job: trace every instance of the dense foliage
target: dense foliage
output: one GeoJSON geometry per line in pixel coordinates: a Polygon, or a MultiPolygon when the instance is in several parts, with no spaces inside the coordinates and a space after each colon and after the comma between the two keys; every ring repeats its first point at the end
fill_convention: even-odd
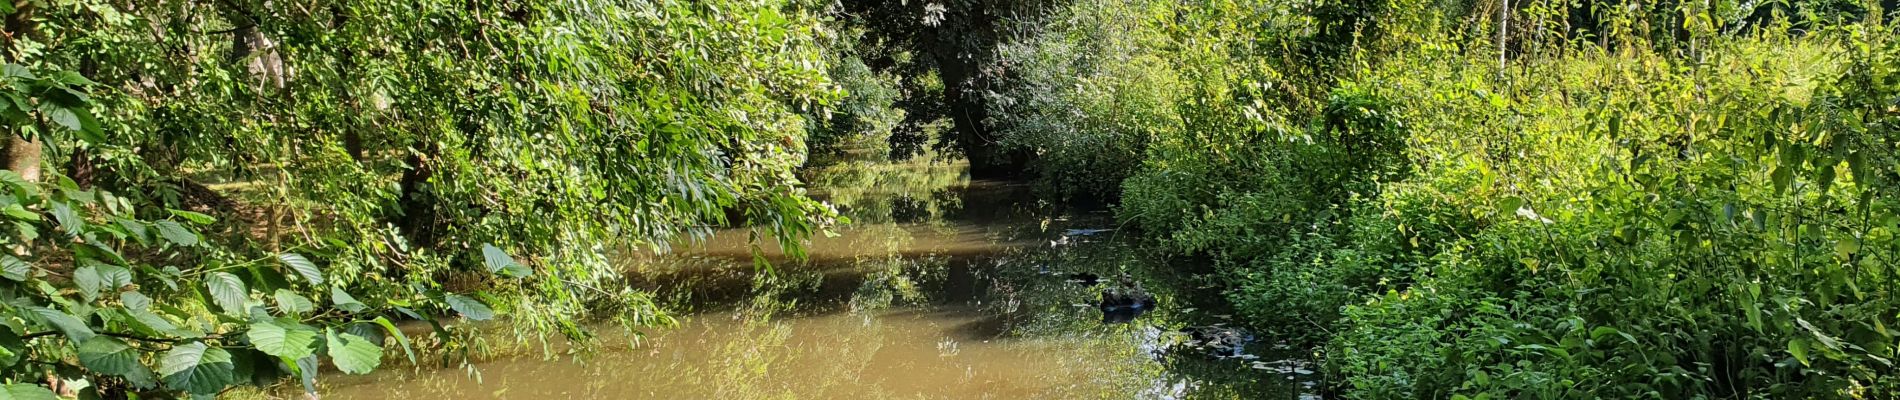
{"type": "MultiPolygon", "coordinates": [[[[670,1],[222,0],[218,1],[18,0],[1,4],[0,124],[6,131],[0,180],[0,391],[5,397],[214,395],[242,383],[295,378],[311,391],[319,368],[365,373],[392,357],[461,362],[472,344],[451,319],[508,316],[524,340],[587,339],[590,320],[638,326],[668,323],[648,294],[629,289],[613,257],[731,226],[752,226],[754,246],[782,244],[796,257],[800,240],[836,220],[834,209],[808,198],[795,172],[860,158],[960,152],[977,178],[1026,173],[1062,201],[1114,203],[1122,223],[1214,280],[1248,323],[1313,350],[1334,393],[1345,398],[1895,398],[1900,251],[1900,45],[1880,3],[1839,0],[1661,2],[1460,0],[670,1]],[[432,338],[406,338],[398,323],[430,325],[432,338]]],[[[926,205],[854,203],[902,177],[840,174],[835,198],[883,221],[944,212],[926,205]]]]}
{"type": "Polygon", "coordinates": [[[6,131],[4,256],[0,258],[0,379],[8,398],[182,394],[209,397],[237,384],[297,375],[309,389],[319,367],[364,374],[395,353],[415,362],[417,351],[395,324],[406,320],[434,326],[433,349],[451,364],[467,353],[460,328],[438,324],[454,316],[478,321],[507,313],[524,337],[587,339],[583,323],[602,318],[639,326],[666,322],[644,293],[626,289],[608,256],[734,223],[759,227],[756,244],[795,243],[833,218],[831,209],[806,197],[793,171],[803,163],[808,116],[822,117],[839,93],[827,76],[831,63],[820,3],[793,1],[231,1],[22,0],[0,4],[6,23],[3,117],[6,131]]]}
{"type": "Polygon", "coordinates": [[[1878,4],[1841,2],[1451,2],[1372,0],[1295,2],[1106,0],[1076,3],[1043,32],[1003,48],[1001,63],[1018,82],[988,101],[1003,143],[1029,150],[1042,185],[1069,196],[1120,196],[1120,218],[1226,282],[1228,298],[1256,327],[1300,340],[1324,361],[1331,392],[1347,398],[1885,398],[1897,396],[1895,332],[1900,216],[1893,192],[1900,173],[1900,82],[1893,76],[1900,50],[1878,4]]]}

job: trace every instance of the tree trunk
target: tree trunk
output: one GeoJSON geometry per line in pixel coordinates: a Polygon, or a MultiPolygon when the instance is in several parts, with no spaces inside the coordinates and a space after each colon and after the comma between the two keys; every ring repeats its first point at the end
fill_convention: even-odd
{"type": "MultiPolygon", "coordinates": [[[[8,129],[4,145],[4,160],[0,160],[6,169],[14,171],[28,181],[35,182],[40,181],[43,146],[41,137],[26,138],[16,129],[8,129]]],[[[35,32],[36,26],[32,19],[34,8],[34,2],[27,0],[14,0],[15,12],[7,17],[5,23],[5,57],[8,62],[19,62],[19,56],[11,51],[17,39],[29,36],[35,32]]]]}
{"type": "Polygon", "coordinates": [[[1510,4],[1510,0],[1502,0],[1500,9],[1498,31],[1499,73],[1500,79],[1504,76],[1507,64],[1507,39],[1509,20],[1510,4]]]}
{"type": "Polygon", "coordinates": [[[955,48],[941,45],[942,53],[935,56],[945,87],[945,106],[955,124],[957,145],[969,162],[970,173],[973,178],[1018,178],[1025,170],[1028,160],[1027,153],[1007,150],[989,130],[987,124],[987,103],[980,93],[964,90],[977,79],[981,67],[975,59],[954,54],[955,48]]]}
{"type": "Polygon", "coordinates": [[[32,182],[37,182],[41,180],[42,146],[41,140],[37,137],[29,139],[15,133],[6,134],[4,167],[17,173],[26,180],[32,182]]]}

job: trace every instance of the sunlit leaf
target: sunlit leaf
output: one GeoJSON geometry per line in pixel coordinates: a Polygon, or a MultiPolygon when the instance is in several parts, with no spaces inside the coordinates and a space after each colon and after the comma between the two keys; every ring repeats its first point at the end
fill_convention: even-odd
{"type": "Polygon", "coordinates": [[[312,262],[300,254],[294,253],[283,253],[278,256],[279,260],[288,266],[307,281],[312,284],[322,284],[324,279],[321,270],[312,262]]]}
{"type": "Polygon", "coordinates": [[[223,349],[208,346],[200,341],[175,345],[162,356],[159,370],[166,387],[194,394],[214,394],[237,382],[231,355],[223,349]]]}
{"type": "Polygon", "coordinates": [[[526,267],[520,264],[503,250],[491,244],[484,244],[482,250],[485,265],[490,272],[516,278],[528,276],[533,272],[526,267]]]}
{"type": "Polygon", "coordinates": [[[233,315],[243,315],[249,294],[243,281],[235,275],[222,271],[218,271],[207,274],[205,284],[213,299],[226,313],[233,315]]]}
{"type": "Polygon", "coordinates": [[[314,310],[314,305],[308,298],[286,289],[279,289],[274,292],[273,297],[280,311],[288,314],[299,315],[308,313],[314,310]]]}
{"type": "Polygon", "coordinates": [[[330,331],[326,333],[328,354],[339,370],[351,374],[365,374],[374,370],[380,363],[382,355],[382,348],[360,337],[350,334],[330,331]]]}
{"type": "Polygon", "coordinates": [[[258,350],[270,355],[294,360],[306,357],[314,353],[318,335],[315,329],[289,319],[277,319],[253,323],[247,333],[247,337],[258,350]]]}
{"type": "Polygon", "coordinates": [[[488,320],[493,318],[494,314],[493,310],[483,303],[476,299],[456,294],[447,294],[444,299],[451,309],[459,313],[468,319],[478,321],[488,320]]]}
{"type": "Polygon", "coordinates": [[[384,328],[390,336],[394,337],[402,348],[406,356],[411,363],[415,363],[416,359],[412,347],[406,335],[401,330],[385,317],[379,316],[373,321],[384,328]]]}
{"type": "Polygon", "coordinates": [[[1807,339],[1793,339],[1788,344],[1788,350],[1795,359],[1804,365],[1811,365],[1808,357],[1809,343],[1807,339]]]}
{"type": "Polygon", "coordinates": [[[367,308],[365,304],[360,302],[341,288],[335,287],[331,287],[331,300],[335,306],[346,311],[353,312],[360,312],[367,308]]]}

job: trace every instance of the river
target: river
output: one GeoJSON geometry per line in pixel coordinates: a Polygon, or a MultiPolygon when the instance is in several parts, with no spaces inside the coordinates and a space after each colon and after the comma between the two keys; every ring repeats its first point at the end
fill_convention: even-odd
{"type": "Polygon", "coordinates": [[[642,329],[640,340],[607,340],[583,356],[545,356],[539,347],[481,359],[469,368],[417,368],[393,361],[383,370],[368,376],[326,376],[320,390],[324,399],[444,398],[593,399],[1042,399],[1311,398],[1317,376],[1297,352],[1233,327],[1205,283],[1141,252],[1104,211],[1064,211],[1036,200],[1023,184],[970,180],[959,163],[910,162],[826,169],[808,175],[815,196],[837,205],[853,222],[833,237],[814,238],[804,263],[776,257],[771,275],[754,268],[743,231],[726,231],[663,255],[632,257],[625,262],[635,284],[655,294],[680,322],[674,327],[642,329]],[[1156,297],[1157,307],[1107,317],[1096,305],[1102,291],[1136,286],[1156,297]]]}

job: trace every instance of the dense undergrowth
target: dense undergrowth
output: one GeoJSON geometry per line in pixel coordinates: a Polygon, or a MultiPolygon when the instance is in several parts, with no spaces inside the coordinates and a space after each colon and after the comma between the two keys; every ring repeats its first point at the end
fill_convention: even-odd
{"type": "MultiPolygon", "coordinates": [[[[1896,374],[1900,239],[1900,47],[1879,3],[1835,0],[1665,2],[1452,0],[620,1],[189,1],[21,0],[0,4],[5,17],[0,119],[7,131],[0,184],[0,391],[9,397],[214,395],[244,383],[300,382],[309,391],[320,368],[360,374],[416,350],[453,366],[471,345],[455,327],[437,327],[430,349],[414,349],[392,322],[508,316],[522,339],[588,339],[587,321],[614,318],[631,327],[667,323],[648,294],[626,288],[610,257],[735,225],[756,226],[753,243],[789,245],[835,221],[833,209],[806,196],[796,170],[872,158],[963,152],[974,176],[1004,176],[1025,170],[1054,198],[1115,203],[1122,222],[1178,258],[1206,263],[1246,322],[1313,349],[1334,395],[1351,398],[1900,398],[1896,374]]],[[[869,175],[849,177],[866,192],[886,183],[869,175]]],[[[888,219],[938,209],[890,209],[888,219]]]]}
{"type": "Polygon", "coordinates": [[[1240,1],[1125,1],[1079,2],[1056,24],[1004,52],[1022,82],[997,92],[993,114],[1006,114],[1005,142],[1032,150],[1044,185],[1071,196],[1120,196],[1119,216],[1174,253],[1213,263],[1235,305],[1254,326],[1303,342],[1323,361],[1332,393],[1348,398],[1884,398],[1900,396],[1895,367],[1900,204],[1893,195],[1900,173],[1900,47],[1876,4],[1814,2],[1659,4],[1513,2],[1504,12],[1496,2],[1328,1],[1294,4],[1240,1]]]}
{"type": "MultiPolygon", "coordinates": [[[[0,116],[6,130],[0,234],[0,398],[211,397],[243,384],[300,386],[314,394],[319,369],[364,374],[391,360],[417,365],[468,366],[472,325],[447,322],[508,317],[519,343],[587,342],[593,323],[608,319],[634,328],[668,323],[649,294],[629,288],[614,254],[659,247],[730,224],[757,227],[755,244],[796,243],[834,218],[831,208],[808,198],[794,173],[806,160],[807,129],[841,96],[832,80],[838,36],[823,27],[826,5],[805,1],[185,1],[23,0],[0,3],[5,20],[0,116]],[[408,321],[433,327],[430,337],[406,338],[395,324],[408,321]]],[[[888,116],[876,115],[833,123],[851,132],[871,135],[888,116]]]]}

